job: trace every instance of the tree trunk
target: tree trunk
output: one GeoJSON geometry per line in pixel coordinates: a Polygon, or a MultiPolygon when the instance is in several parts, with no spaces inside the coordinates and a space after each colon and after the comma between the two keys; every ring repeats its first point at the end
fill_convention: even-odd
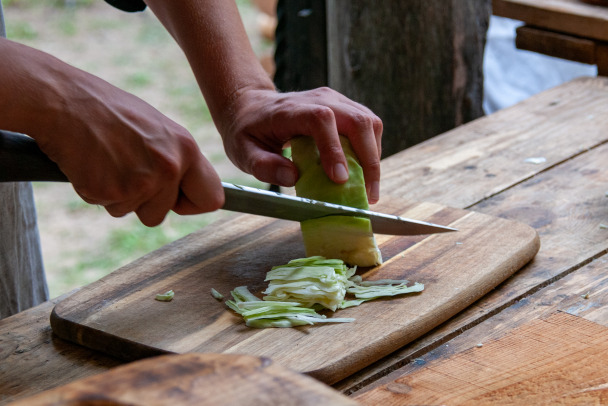
{"type": "Polygon", "coordinates": [[[483,53],[491,8],[491,0],[386,0],[382,1],[356,0],[327,0],[328,73],[329,86],[372,109],[384,121],[383,158],[483,115],[483,82],[482,65],[483,53]]]}

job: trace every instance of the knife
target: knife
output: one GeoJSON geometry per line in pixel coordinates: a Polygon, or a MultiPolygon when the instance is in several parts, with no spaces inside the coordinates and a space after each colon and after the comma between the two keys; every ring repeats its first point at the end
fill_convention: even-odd
{"type": "MultiPolygon", "coordinates": [[[[362,217],[370,219],[373,233],[397,235],[418,235],[458,231],[454,228],[392,215],[309,199],[251,187],[222,182],[225,195],[225,204],[221,209],[301,222],[307,220],[336,215],[362,217]]],[[[52,181],[69,182],[67,178],[55,163],[42,152],[35,141],[26,135],[4,131],[0,131],[0,182],[39,181],[52,181]]]]}

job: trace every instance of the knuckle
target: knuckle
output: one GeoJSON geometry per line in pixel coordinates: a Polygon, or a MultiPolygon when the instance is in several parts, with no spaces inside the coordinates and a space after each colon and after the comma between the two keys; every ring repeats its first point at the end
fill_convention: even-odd
{"type": "Polygon", "coordinates": [[[312,121],[315,125],[325,125],[335,120],[334,112],[329,107],[317,105],[310,108],[310,117],[312,121]]]}
{"type": "MultiPolygon", "coordinates": [[[[161,172],[163,178],[171,181],[179,179],[181,176],[182,169],[181,168],[181,163],[177,160],[169,157],[165,157],[159,164],[159,169],[161,172]]],[[[150,181],[150,183],[155,183],[148,176],[146,181],[150,181]]]]}
{"type": "Polygon", "coordinates": [[[327,153],[335,157],[342,156],[344,153],[340,143],[336,144],[332,143],[327,145],[325,149],[327,153]]]}
{"type": "Polygon", "coordinates": [[[381,170],[381,165],[379,160],[378,159],[374,159],[366,165],[369,172],[374,175],[379,174],[381,170]]]}
{"type": "Polygon", "coordinates": [[[367,114],[361,113],[355,113],[352,117],[353,122],[361,134],[362,133],[368,131],[373,131],[375,125],[373,117],[367,114]]]}
{"type": "Polygon", "coordinates": [[[334,93],[334,90],[326,86],[323,86],[312,90],[313,94],[317,96],[324,97],[326,96],[334,93]]]}
{"type": "Polygon", "coordinates": [[[123,198],[129,195],[138,196],[147,196],[154,193],[157,187],[157,183],[153,176],[146,174],[140,174],[133,179],[130,184],[125,187],[122,193],[123,198]]]}
{"type": "Polygon", "coordinates": [[[382,134],[383,128],[383,123],[381,119],[377,116],[373,116],[372,121],[375,134],[382,134]]]}

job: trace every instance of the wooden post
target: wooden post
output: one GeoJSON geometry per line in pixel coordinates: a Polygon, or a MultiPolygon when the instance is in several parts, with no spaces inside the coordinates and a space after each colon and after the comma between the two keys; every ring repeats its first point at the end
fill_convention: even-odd
{"type": "Polygon", "coordinates": [[[383,158],[482,115],[483,81],[482,67],[483,53],[491,8],[491,0],[387,0],[381,1],[357,0],[327,0],[328,72],[329,86],[371,108],[384,121],[383,158]]]}
{"type": "Polygon", "coordinates": [[[279,0],[277,7],[278,24],[275,37],[276,45],[274,83],[280,91],[289,91],[306,90],[328,85],[327,70],[326,6],[324,0],[279,0]]]}

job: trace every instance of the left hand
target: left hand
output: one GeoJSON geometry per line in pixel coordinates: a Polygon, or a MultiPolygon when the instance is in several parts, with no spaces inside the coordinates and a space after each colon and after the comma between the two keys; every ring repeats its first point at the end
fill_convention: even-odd
{"type": "Polygon", "coordinates": [[[262,181],[286,187],[292,187],[299,176],[294,163],[282,156],[282,150],[291,138],[301,135],[313,137],[318,148],[324,170],[331,180],[337,183],[345,183],[348,178],[345,158],[340,143],[338,134],[348,137],[363,169],[368,199],[371,204],[376,203],[379,198],[380,167],[382,124],[381,120],[366,107],[349,99],[341,94],[328,88],[319,88],[309,91],[282,93],[266,89],[253,89],[241,91],[232,104],[229,124],[219,126],[227,155],[237,167],[262,181]]]}

